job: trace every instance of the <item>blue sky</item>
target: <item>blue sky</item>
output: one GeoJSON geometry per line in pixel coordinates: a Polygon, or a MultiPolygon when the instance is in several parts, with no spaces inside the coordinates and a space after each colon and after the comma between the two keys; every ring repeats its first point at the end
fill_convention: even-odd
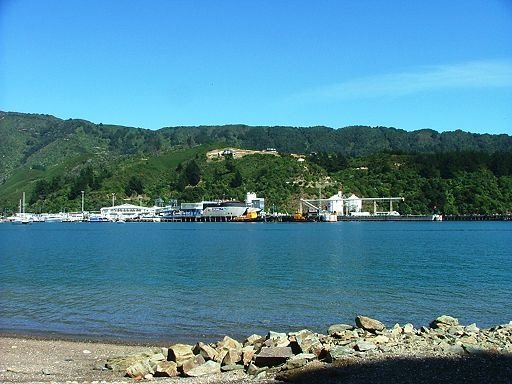
{"type": "Polygon", "coordinates": [[[479,133],[512,133],[512,0],[434,0],[424,1],[322,0],[316,1],[256,0],[250,1],[136,0],[0,0],[0,110],[51,114],[61,118],[82,118],[98,123],[111,123],[153,129],[169,126],[229,124],[344,127],[350,125],[391,126],[411,131],[426,128],[442,131],[462,130],[479,133]]]}

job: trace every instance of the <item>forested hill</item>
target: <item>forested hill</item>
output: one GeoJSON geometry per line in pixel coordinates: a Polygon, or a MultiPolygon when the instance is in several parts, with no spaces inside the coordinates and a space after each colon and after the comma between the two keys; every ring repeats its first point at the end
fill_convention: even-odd
{"type": "Polygon", "coordinates": [[[409,132],[397,128],[354,126],[336,129],[325,127],[257,127],[242,125],[185,127],[168,127],[156,130],[92,123],[84,120],[71,119],[63,120],[49,115],[27,114],[11,112],[0,112],[0,159],[0,182],[10,175],[19,166],[46,166],[71,155],[107,153],[117,155],[127,155],[165,152],[172,149],[213,143],[252,149],[274,148],[283,153],[304,153],[319,152],[336,153],[350,157],[386,152],[401,153],[431,153],[461,151],[478,151],[489,153],[510,151],[512,147],[512,136],[503,135],[476,134],[460,131],[441,133],[427,129],[409,132]]]}
{"type": "Polygon", "coordinates": [[[210,127],[205,126],[195,127],[184,127],[162,128],[161,133],[165,136],[181,143],[185,140],[190,144],[204,144],[214,142],[223,142],[245,148],[262,149],[271,147],[281,152],[294,153],[303,153],[320,152],[337,153],[350,157],[367,155],[384,152],[417,153],[431,153],[461,151],[481,151],[489,153],[508,151],[512,146],[512,137],[508,135],[475,134],[461,131],[447,132],[440,133],[430,129],[426,129],[410,132],[401,129],[382,127],[354,126],[336,129],[325,127],[285,127],[277,126],[271,127],[236,125],[210,127]]]}
{"type": "Polygon", "coordinates": [[[86,210],[96,210],[111,203],[113,193],[120,201],[131,201],[151,206],[155,200],[187,202],[223,198],[243,199],[246,192],[256,192],[267,200],[268,206],[289,212],[295,210],[300,197],[318,197],[320,184],[324,196],[335,194],[341,189],[347,194],[369,197],[402,196],[406,199],[398,208],[401,213],[410,214],[430,213],[435,209],[443,213],[452,214],[512,212],[512,136],[506,135],[474,134],[460,131],[441,133],[430,130],[410,132],[393,128],[359,126],[336,129],[324,127],[297,128],[287,127],[252,127],[243,125],[186,127],[170,127],[154,130],[93,123],[75,119],[63,120],[52,116],[0,112],[0,214],[7,215],[17,210],[20,198],[25,192],[29,211],[42,212],[77,211],[80,207],[81,191],[86,195],[86,210]],[[250,155],[229,157],[207,155],[211,151],[218,154],[222,148],[244,148],[253,150],[273,148],[277,151],[245,151],[250,155]]]}

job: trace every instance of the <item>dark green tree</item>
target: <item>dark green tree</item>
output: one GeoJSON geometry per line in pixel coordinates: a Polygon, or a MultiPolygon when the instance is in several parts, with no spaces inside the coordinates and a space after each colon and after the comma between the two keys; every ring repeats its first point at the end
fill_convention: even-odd
{"type": "Polygon", "coordinates": [[[230,183],[230,185],[232,188],[236,188],[241,186],[243,183],[243,179],[241,174],[239,170],[236,170],[235,174],[233,178],[230,183]]]}
{"type": "Polygon", "coordinates": [[[200,182],[201,176],[201,171],[199,166],[195,160],[191,160],[187,165],[185,169],[185,176],[188,183],[188,185],[195,186],[200,182]]]}
{"type": "Polygon", "coordinates": [[[144,188],[142,179],[138,176],[135,175],[131,176],[125,188],[125,193],[128,197],[134,194],[142,194],[143,192],[143,188],[144,188]]]}

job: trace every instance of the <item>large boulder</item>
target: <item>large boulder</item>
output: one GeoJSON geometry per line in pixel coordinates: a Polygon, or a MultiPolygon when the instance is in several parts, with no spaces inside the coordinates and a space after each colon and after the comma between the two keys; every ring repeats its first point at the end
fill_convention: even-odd
{"type": "Polygon", "coordinates": [[[136,362],[128,367],[126,370],[126,375],[132,378],[141,379],[145,377],[146,375],[155,373],[154,372],[154,371],[148,360],[146,360],[148,359],[136,362]]]}
{"type": "Polygon", "coordinates": [[[253,345],[248,345],[242,348],[242,361],[244,365],[244,366],[248,366],[249,364],[253,359],[256,351],[253,345]]]}
{"type": "Polygon", "coordinates": [[[287,360],[286,364],[286,368],[290,370],[295,369],[297,369],[304,366],[310,362],[315,360],[317,357],[315,354],[301,353],[300,354],[292,356],[291,358],[287,360]]]}
{"type": "Polygon", "coordinates": [[[214,360],[218,362],[222,365],[230,365],[238,363],[242,360],[242,344],[236,340],[227,336],[222,340],[217,343],[217,356],[214,360]]]}
{"type": "Polygon", "coordinates": [[[202,355],[205,360],[205,361],[212,360],[217,360],[218,356],[218,351],[217,351],[211,346],[202,342],[198,342],[194,348],[193,353],[196,355],[202,355]]]}
{"type": "Polygon", "coordinates": [[[336,346],[329,350],[326,357],[327,361],[331,363],[335,361],[340,359],[345,358],[354,354],[354,349],[347,346],[336,346]]]}
{"type": "Polygon", "coordinates": [[[247,345],[253,346],[257,346],[261,347],[265,340],[265,338],[259,335],[255,334],[254,334],[250,336],[246,338],[246,339],[244,342],[244,346],[249,346],[247,345]]]}
{"type": "Polygon", "coordinates": [[[440,316],[430,323],[431,328],[446,328],[459,325],[458,319],[451,316],[445,315],[441,315],[443,316],[440,316]]]}
{"type": "Polygon", "coordinates": [[[313,353],[319,357],[323,349],[323,345],[317,335],[312,332],[308,330],[302,330],[298,332],[292,334],[293,335],[299,348],[302,353],[313,353]]]}
{"type": "Polygon", "coordinates": [[[109,358],[105,364],[106,368],[110,369],[114,371],[126,371],[128,367],[142,361],[154,362],[166,360],[165,356],[159,352],[144,352],[142,353],[132,354],[124,356],[120,356],[109,358]]]}
{"type": "Polygon", "coordinates": [[[290,345],[290,342],[286,333],[281,333],[270,331],[267,337],[268,346],[275,347],[286,347],[290,345]]]}
{"type": "Polygon", "coordinates": [[[360,342],[356,343],[355,348],[357,351],[364,352],[372,350],[377,348],[378,347],[374,344],[370,342],[364,341],[358,341],[360,342]]]}
{"type": "Polygon", "coordinates": [[[383,331],[385,328],[384,324],[377,320],[364,316],[358,316],[355,318],[355,322],[358,327],[370,332],[374,333],[378,331],[383,331]]]}
{"type": "Polygon", "coordinates": [[[285,363],[289,358],[293,356],[291,347],[263,347],[255,359],[255,365],[259,367],[265,367],[263,366],[271,367],[280,365],[285,363]]]}
{"type": "Polygon", "coordinates": [[[484,347],[480,345],[470,344],[463,344],[463,347],[466,352],[471,355],[475,355],[488,353],[487,349],[484,347]]]}
{"type": "Polygon", "coordinates": [[[183,362],[182,366],[180,368],[182,372],[186,375],[188,375],[188,372],[204,364],[205,360],[202,355],[195,355],[195,356],[183,362]]]}
{"type": "Polygon", "coordinates": [[[221,366],[219,363],[212,360],[209,360],[203,364],[192,369],[186,372],[186,375],[191,377],[195,377],[208,375],[212,375],[216,374],[221,373],[221,366]]]}
{"type": "Polygon", "coordinates": [[[217,343],[217,349],[224,349],[228,350],[233,349],[241,351],[242,347],[242,344],[236,340],[228,336],[225,336],[222,340],[217,343]]]}
{"type": "Polygon", "coordinates": [[[234,349],[229,349],[225,355],[222,361],[222,365],[233,365],[241,361],[242,359],[242,350],[234,349]]]}
{"type": "Polygon", "coordinates": [[[154,376],[163,377],[174,377],[178,375],[178,371],[176,362],[171,361],[159,361],[156,365],[154,369],[154,376]]]}
{"type": "Polygon", "coordinates": [[[353,330],[354,327],[350,325],[344,324],[333,324],[335,325],[331,325],[328,329],[328,336],[339,337],[337,336],[345,333],[345,331],[349,331],[353,330]]]}
{"type": "Polygon", "coordinates": [[[194,358],[193,346],[185,344],[175,344],[169,348],[168,360],[176,362],[178,368],[182,367],[183,363],[186,361],[194,358]]]}

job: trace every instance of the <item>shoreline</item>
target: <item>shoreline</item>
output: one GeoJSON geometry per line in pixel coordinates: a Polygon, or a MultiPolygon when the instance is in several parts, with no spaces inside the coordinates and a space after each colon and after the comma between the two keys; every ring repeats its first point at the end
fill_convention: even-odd
{"type": "Polygon", "coordinates": [[[18,339],[38,341],[65,342],[91,344],[102,344],[129,347],[164,347],[169,345],[169,341],[160,340],[162,341],[155,340],[147,341],[140,340],[108,338],[93,337],[82,335],[73,335],[52,333],[38,332],[21,333],[5,331],[0,331],[0,340],[5,339],[18,339]]]}
{"type": "Polygon", "coordinates": [[[251,335],[242,343],[227,336],[222,340],[207,345],[201,342],[194,345],[159,343],[128,343],[124,341],[86,340],[74,338],[0,333],[0,383],[132,383],[139,379],[197,384],[208,383],[248,383],[257,378],[259,383],[296,382],[364,383],[369,382],[463,383],[481,382],[512,383],[512,322],[487,329],[480,329],[474,324],[465,326],[459,324],[457,319],[447,316],[440,316],[429,325],[416,329],[410,324],[386,328],[379,321],[358,315],[355,325],[337,324],[331,326],[325,335],[306,330],[286,333],[269,332],[266,336],[251,335]],[[192,370],[208,364],[217,364],[218,370],[204,376],[192,377],[192,370]],[[174,373],[161,378],[156,365],[174,364],[174,373]],[[178,353],[179,348],[190,348],[187,362],[180,369],[178,353]],[[127,373],[133,372],[134,367],[146,369],[127,377],[127,373]],[[372,379],[360,381],[361,377],[374,374],[372,379]],[[268,351],[278,355],[265,355],[268,351]],[[149,366],[148,362],[155,363],[154,367],[149,366]],[[386,371],[386,378],[380,375],[386,371]]]}

